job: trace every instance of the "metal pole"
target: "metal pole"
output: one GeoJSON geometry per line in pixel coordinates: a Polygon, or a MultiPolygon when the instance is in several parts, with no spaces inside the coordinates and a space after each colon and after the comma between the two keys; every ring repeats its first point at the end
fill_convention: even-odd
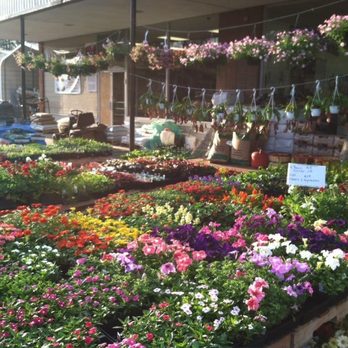
{"type": "MultiPolygon", "coordinates": [[[[129,109],[128,107],[129,113],[130,124],[129,145],[129,149],[130,151],[134,150],[135,146],[135,124],[136,102],[136,95],[135,86],[136,82],[135,71],[135,64],[129,57],[129,74],[128,79],[129,109]]],[[[136,27],[136,0],[130,0],[130,44],[132,49],[135,45],[136,27]]]]}
{"type": "MultiPolygon", "coordinates": [[[[41,112],[45,112],[46,103],[45,102],[45,71],[42,69],[40,69],[39,72],[39,111],[41,112]]],[[[44,45],[43,43],[39,43],[39,50],[40,54],[44,54],[44,45]]]]}
{"type": "MultiPolygon", "coordinates": [[[[169,101],[170,99],[170,68],[166,68],[165,71],[165,97],[166,101],[169,101]]],[[[170,49],[170,25],[168,22],[167,27],[167,32],[166,34],[167,38],[166,42],[167,42],[168,49],[170,49]]]]}
{"type": "MultiPolygon", "coordinates": [[[[24,68],[22,68],[21,71],[21,79],[22,99],[22,108],[24,120],[27,120],[27,113],[26,92],[26,72],[24,68]]],[[[25,20],[24,16],[20,16],[20,31],[21,53],[25,55],[25,20]]]]}

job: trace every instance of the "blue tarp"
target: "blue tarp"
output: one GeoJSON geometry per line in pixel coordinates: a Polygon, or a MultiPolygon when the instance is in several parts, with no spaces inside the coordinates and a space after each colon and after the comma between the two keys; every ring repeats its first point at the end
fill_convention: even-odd
{"type": "Polygon", "coordinates": [[[34,142],[44,144],[46,143],[43,141],[33,140],[30,138],[38,132],[29,125],[31,124],[19,124],[15,123],[10,126],[0,126],[0,138],[2,138],[10,142],[11,143],[21,143],[21,139],[27,139],[26,143],[27,142],[34,142]],[[17,141],[14,140],[17,139],[17,141]]]}

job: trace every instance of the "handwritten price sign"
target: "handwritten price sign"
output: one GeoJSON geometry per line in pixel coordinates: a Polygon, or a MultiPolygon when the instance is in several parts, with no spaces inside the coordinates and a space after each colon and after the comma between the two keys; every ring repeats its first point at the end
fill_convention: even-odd
{"type": "Polygon", "coordinates": [[[326,186],[326,166],[312,165],[299,164],[293,163],[288,163],[287,181],[287,185],[307,187],[318,188],[322,188],[326,186]]]}

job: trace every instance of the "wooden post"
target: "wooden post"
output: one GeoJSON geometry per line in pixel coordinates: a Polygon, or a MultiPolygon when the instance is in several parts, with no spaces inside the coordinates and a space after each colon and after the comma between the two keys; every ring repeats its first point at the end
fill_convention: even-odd
{"type": "MultiPolygon", "coordinates": [[[[27,120],[27,113],[26,92],[26,70],[22,68],[21,71],[21,79],[22,99],[22,108],[23,116],[24,120],[27,120]]],[[[20,16],[20,31],[21,53],[25,55],[25,20],[24,16],[20,16]]]]}
{"type": "MultiPolygon", "coordinates": [[[[129,103],[128,107],[130,123],[129,144],[129,150],[133,151],[135,147],[135,124],[136,102],[136,94],[135,87],[136,83],[135,70],[135,64],[129,57],[128,73],[129,71],[128,78],[128,87],[129,103]]],[[[136,27],[136,0],[130,0],[130,44],[132,49],[135,45],[136,27]]]]}

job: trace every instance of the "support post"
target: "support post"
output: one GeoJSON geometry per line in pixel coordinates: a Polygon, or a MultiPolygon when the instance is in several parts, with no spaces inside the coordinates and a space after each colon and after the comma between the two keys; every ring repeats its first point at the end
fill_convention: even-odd
{"type": "MultiPolygon", "coordinates": [[[[22,108],[23,116],[24,120],[27,120],[27,113],[26,92],[26,71],[22,67],[21,72],[21,80],[22,100],[22,108]]],[[[25,55],[25,20],[24,16],[20,16],[20,31],[21,53],[25,55]]]]}
{"type": "MultiPolygon", "coordinates": [[[[41,112],[45,112],[46,105],[45,104],[45,71],[42,69],[40,69],[38,74],[39,74],[39,98],[39,111],[41,112]]],[[[39,43],[39,50],[40,54],[44,54],[44,45],[43,43],[39,43]]]]}
{"type": "MultiPolygon", "coordinates": [[[[165,98],[168,103],[170,99],[170,68],[166,68],[165,71],[165,98]]],[[[168,22],[167,27],[167,31],[166,35],[167,37],[166,42],[169,50],[170,48],[170,25],[168,22]]]]}
{"type": "MultiPolygon", "coordinates": [[[[128,87],[129,103],[128,107],[130,123],[129,146],[129,150],[133,151],[135,147],[135,124],[136,102],[136,93],[135,89],[136,85],[135,68],[135,64],[129,57],[128,82],[128,87]]],[[[135,45],[136,27],[136,0],[130,0],[130,44],[132,49],[135,45]]]]}

